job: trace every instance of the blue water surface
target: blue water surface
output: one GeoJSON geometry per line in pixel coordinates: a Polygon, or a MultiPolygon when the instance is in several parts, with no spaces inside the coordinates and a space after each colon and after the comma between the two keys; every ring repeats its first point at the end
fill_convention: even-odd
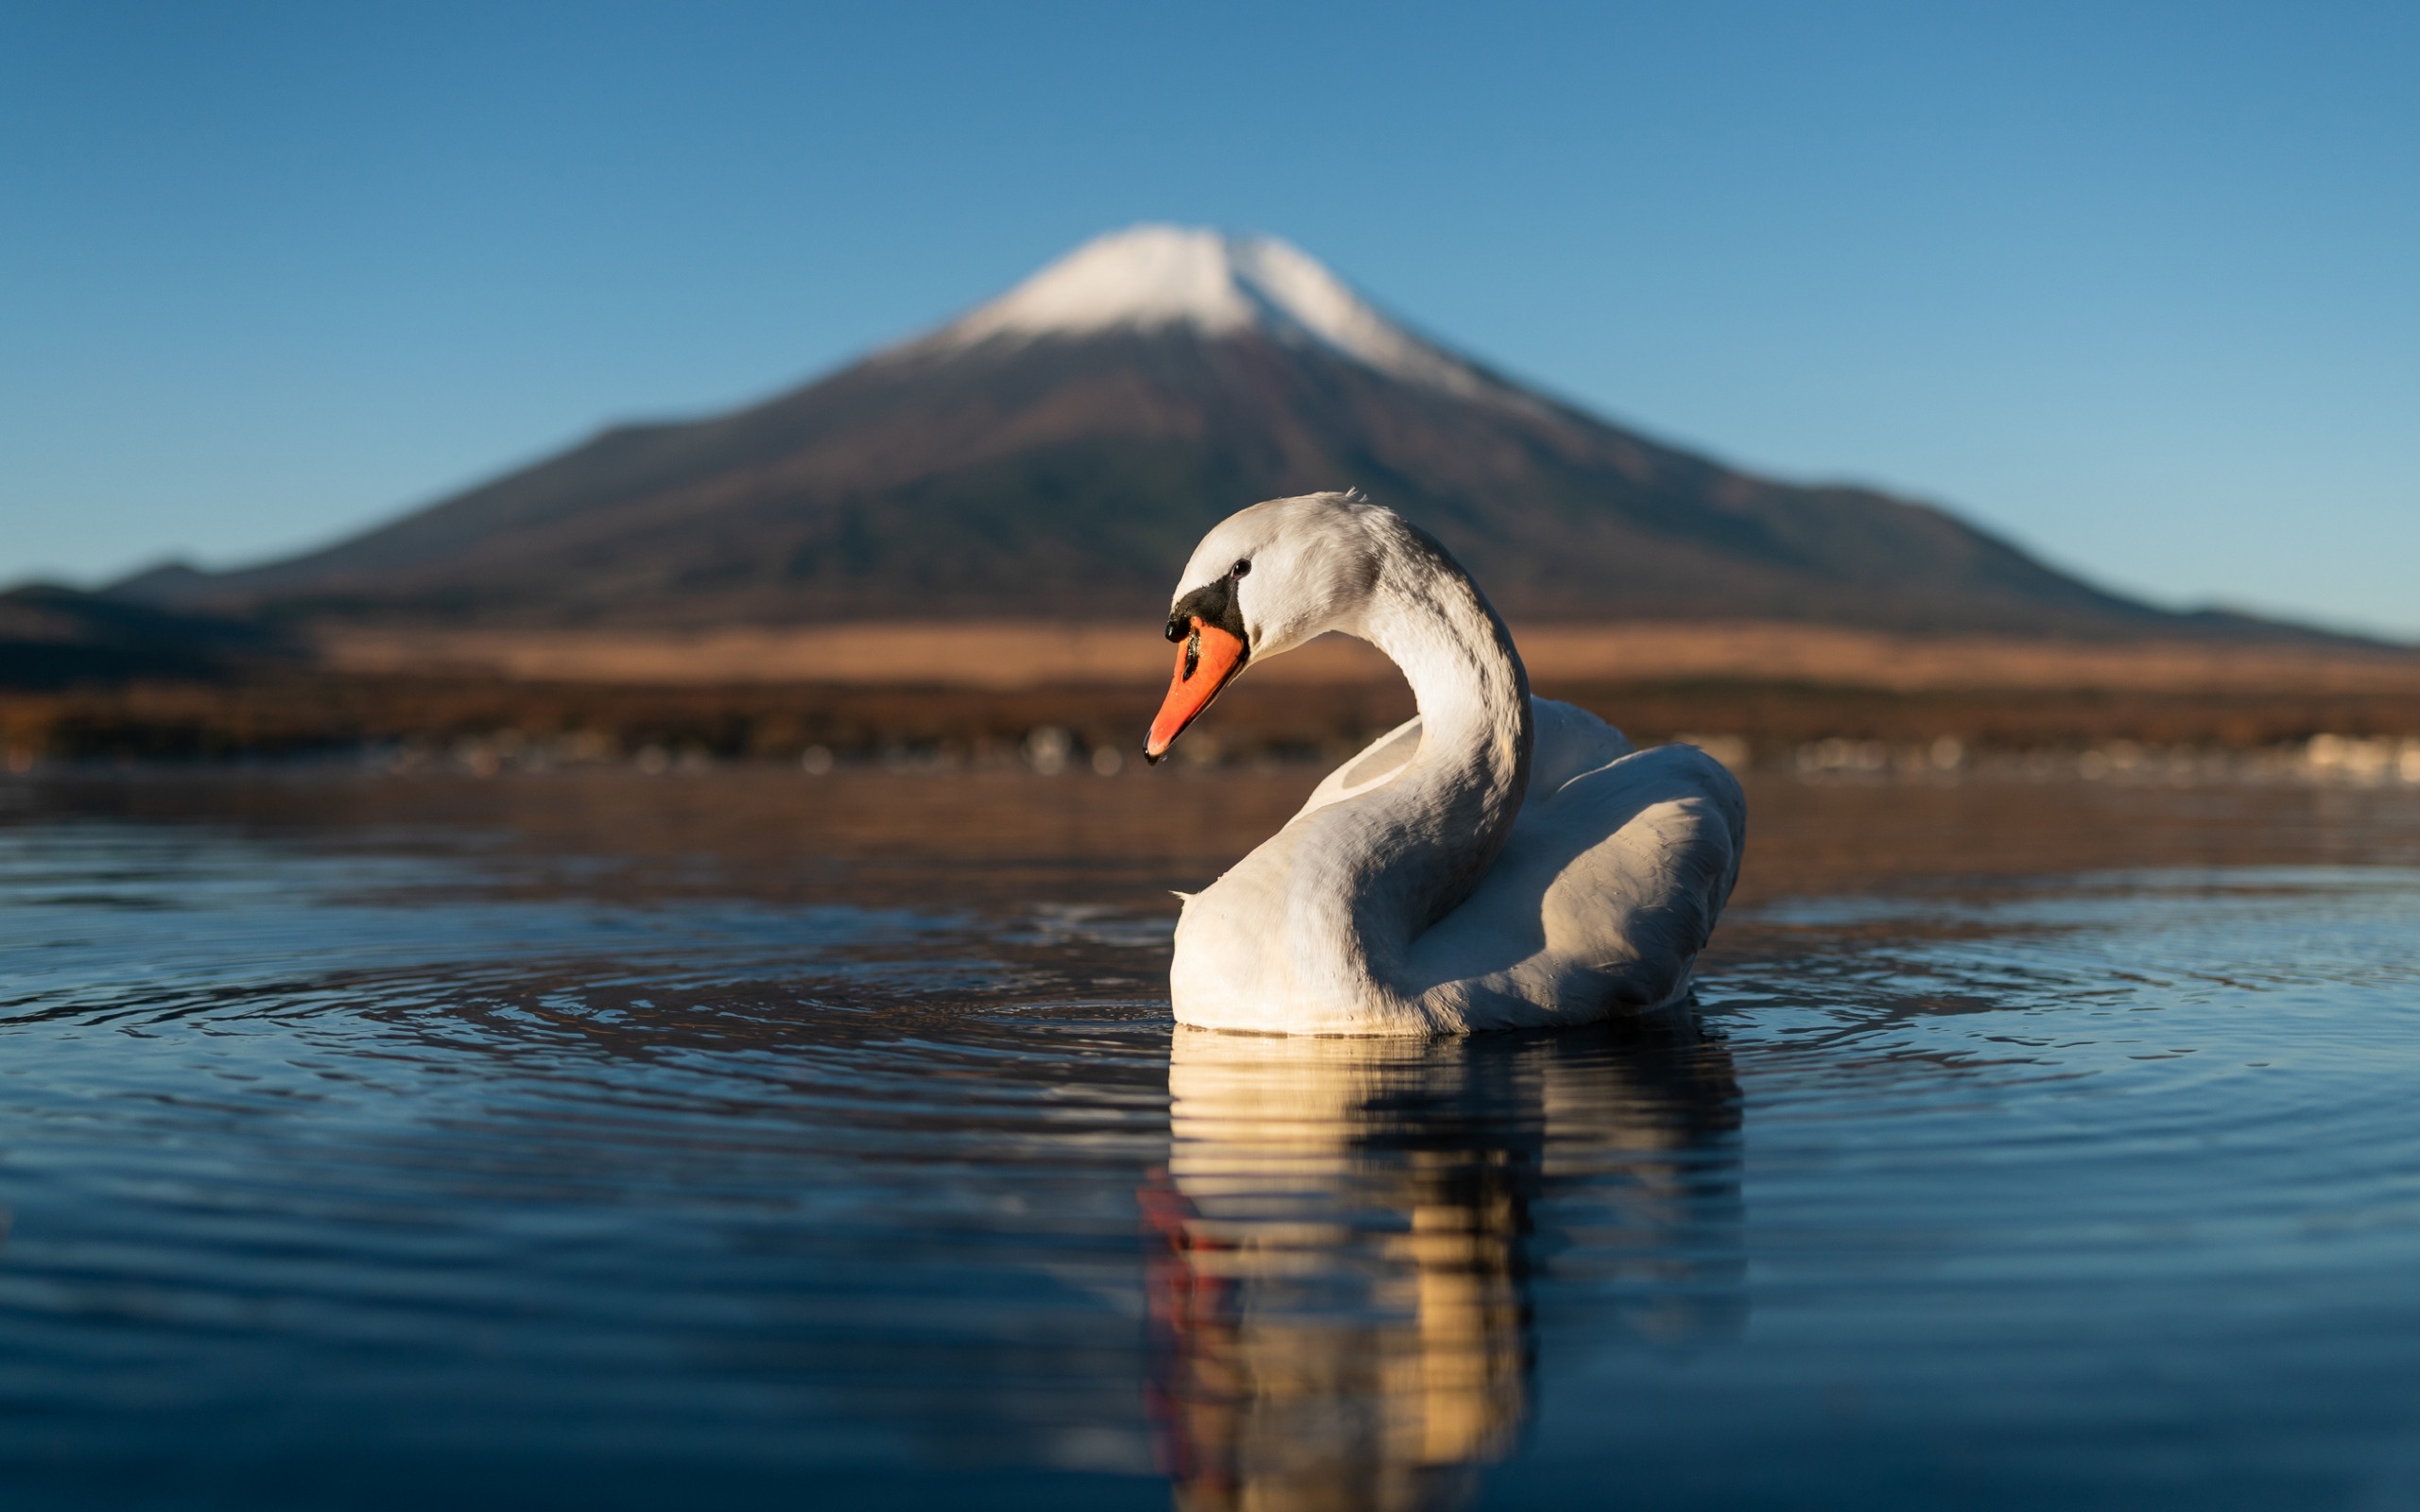
{"type": "Polygon", "coordinates": [[[2420,877],[2404,839],[2371,857],[1964,874],[1917,868],[1744,898],[1689,1013],[1565,1033],[1426,1043],[1276,1040],[1175,1030],[1163,988],[1170,903],[1074,861],[1007,882],[930,844],[861,888],[837,862],[813,887],[765,887],[701,851],[651,861],[679,885],[634,886],[606,843],[554,849],[486,822],[270,821],[216,799],[101,804],[26,786],[0,815],[0,1451],[13,1505],[76,1507],[985,1505],[2393,1508],[2420,1505],[2420,877]]]}

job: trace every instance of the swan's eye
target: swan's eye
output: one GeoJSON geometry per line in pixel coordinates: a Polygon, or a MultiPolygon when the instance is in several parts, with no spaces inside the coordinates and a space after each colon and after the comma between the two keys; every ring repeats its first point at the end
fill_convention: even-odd
{"type": "Polygon", "coordinates": [[[1251,569],[1251,563],[1249,559],[1236,561],[1231,571],[1233,576],[1239,578],[1247,575],[1251,569]]]}

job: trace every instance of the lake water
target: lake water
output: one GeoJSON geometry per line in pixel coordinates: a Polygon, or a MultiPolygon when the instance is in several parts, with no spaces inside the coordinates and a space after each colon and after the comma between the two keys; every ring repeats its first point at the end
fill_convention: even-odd
{"type": "Polygon", "coordinates": [[[1257,1040],[1173,1030],[1163,983],[1173,902],[1282,819],[1317,772],[1033,775],[729,772],[461,778],[313,773],[29,778],[0,792],[0,1465],[11,1506],[2172,1507],[2420,1507],[2420,793],[2281,787],[1754,782],[1748,873],[1690,1014],[1578,1031],[1427,1044],[1257,1040]]]}

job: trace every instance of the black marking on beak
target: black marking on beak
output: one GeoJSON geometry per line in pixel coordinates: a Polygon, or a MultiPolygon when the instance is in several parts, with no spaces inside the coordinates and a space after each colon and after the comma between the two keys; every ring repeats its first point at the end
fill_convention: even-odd
{"type": "Polygon", "coordinates": [[[1250,641],[1241,617],[1236,575],[1231,574],[1184,595],[1174,605],[1165,629],[1166,639],[1172,644],[1184,640],[1192,631],[1191,627],[1196,616],[1203,623],[1219,627],[1249,646],[1250,641]]]}

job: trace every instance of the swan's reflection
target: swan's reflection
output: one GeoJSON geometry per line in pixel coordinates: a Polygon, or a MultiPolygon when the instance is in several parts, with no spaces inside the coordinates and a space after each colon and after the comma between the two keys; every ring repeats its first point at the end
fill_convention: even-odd
{"type": "Polygon", "coordinates": [[[1460,1502],[1479,1466],[1510,1451],[1529,1412],[1536,1335],[1532,1274],[1548,1261],[1598,1316],[1663,1340],[1736,1324],[1738,1314],[1737,1095],[1728,1056],[1684,1020],[1541,1035],[1432,1041],[1253,1037],[1179,1028],[1170,1056],[1172,1145],[1167,1174],[1144,1194],[1164,1247],[1154,1249],[1150,1288],[1163,1349],[1152,1402],[1181,1508],[1416,1508],[1460,1502]]]}

